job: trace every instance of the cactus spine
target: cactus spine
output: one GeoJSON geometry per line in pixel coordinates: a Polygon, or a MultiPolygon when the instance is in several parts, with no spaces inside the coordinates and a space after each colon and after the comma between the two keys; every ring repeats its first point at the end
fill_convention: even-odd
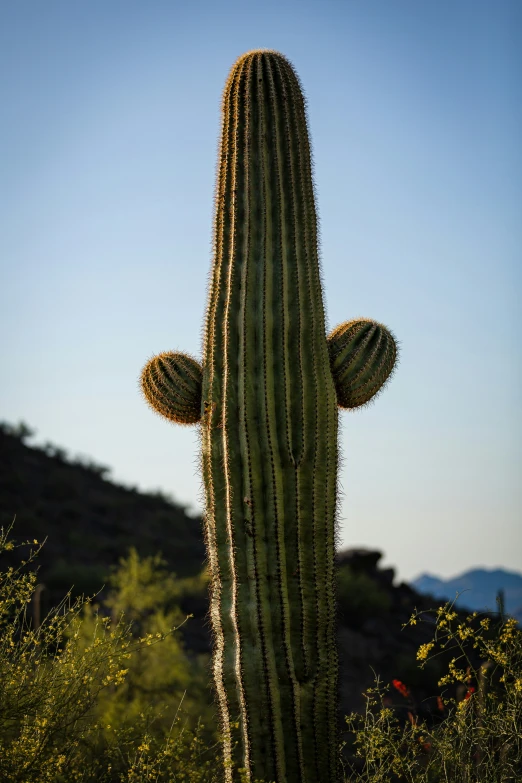
{"type": "MultiPolygon", "coordinates": [[[[226,781],[236,779],[231,767],[236,761],[246,769],[248,780],[282,783],[334,783],[339,780],[339,748],[334,576],[337,462],[337,406],[342,403],[331,362],[337,361],[342,384],[348,385],[346,334],[340,327],[327,341],[317,251],[317,227],[305,106],[299,82],[290,62],[276,51],[258,50],[242,55],[232,67],[223,95],[222,126],[215,207],[214,256],[205,329],[201,401],[202,464],[206,495],[205,535],[212,579],[210,612],[214,635],[213,670],[223,729],[226,781]],[[241,733],[240,753],[234,758],[231,727],[238,721],[241,733]]],[[[164,415],[168,399],[180,397],[176,389],[168,393],[168,383],[177,386],[183,354],[162,354],[144,368],[141,385],[149,403],[164,415]]],[[[374,340],[356,340],[359,351],[354,373],[374,361],[374,340]]]]}

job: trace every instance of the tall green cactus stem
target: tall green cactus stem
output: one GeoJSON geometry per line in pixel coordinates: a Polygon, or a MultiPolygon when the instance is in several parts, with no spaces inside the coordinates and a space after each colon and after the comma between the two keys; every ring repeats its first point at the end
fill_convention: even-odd
{"type": "MultiPolygon", "coordinates": [[[[213,670],[221,717],[227,782],[237,780],[231,766],[244,766],[248,780],[282,783],[334,783],[340,779],[334,558],[336,541],[337,407],[335,334],[327,343],[318,260],[316,219],[310,151],[304,102],[297,75],[285,57],[268,49],[243,54],[234,64],[224,90],[215,210],[214,256],[205,329],[201,405],[202,465],[206,496],[205,534],[212,582],[210,613],[214,636],[213,670]],[[234,752],[232,726],[239,725],[241,741],[234,752]]],[[[363,344],[357,361],[372,360],[373,341],[363,344]]],[[[155,404],[154,394],[147,399],[166,416],[164,392],[155,404]]]]}
{"type": "Polygon", "coordinates": [[[239,713],[245,766],[252,776],[266,780],[331,782],[338,780],[337,675],[334,576],[337,428],[336,395],[329,364],[317,253],[316,219],[305,108],[298,80],[287,59],[274,52],[252,52],[238,59],[231,72],[223,96],[223,120],[216,203],[215,256],[205,334],[203,400],[209,407],[203,426],[203,467],[207,498],[207,521],[214,586],[211,611],[216,638],[214,673],[227,737],[230,720],[239,713]]]}

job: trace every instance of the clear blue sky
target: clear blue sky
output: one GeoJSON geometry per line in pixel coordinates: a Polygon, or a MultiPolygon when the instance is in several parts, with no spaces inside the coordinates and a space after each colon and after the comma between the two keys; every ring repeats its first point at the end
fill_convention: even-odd
{"type": "Polygon", "coordinates": [[[211,251],[212,212],[221,91],[231,64],[242,52],[259,47],[278,49],[293,61],[306,90],[315,162],[325,303],[330,327],[361,314],[389,324],[402,343],[401,363],[389,387],[369,409],[341,415],[342,544],[380,547],[405,580],[425,570],[447,577],[475,565],[522,570],[521,423],[522,77],[522,3],[518,0],[394,0],[268,0],[262,4],[236,1],[116,0],[17,0],[0,6],[0,145],[1,153],[0,220],[2,373],[0,419],[14,423],[21,418],[38,430],[37,442],[47,440],[112,466],[116,479],[147,489],[160,488],[195,508],[201,508],[197,431],[164,423],[145,406],[138,392],[138,377],[145,360],[162,350],[186,350],[199,356],[211,251]]]}

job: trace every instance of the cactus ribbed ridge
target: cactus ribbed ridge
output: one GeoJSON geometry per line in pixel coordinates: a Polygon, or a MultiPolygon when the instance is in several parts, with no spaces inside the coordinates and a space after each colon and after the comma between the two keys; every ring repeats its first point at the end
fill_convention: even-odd
{"type": "MultiPolygon", "coordinates": [[[[343,331],[326,338],[317,244],[317,227],[309,141],[303,93],[295,71],[285,56],[270,50],[255,50],[240,57],[233,66],[224,90],[215,208],[214,251],[204,338],[201,399],[202,468],[206,495],[205,534],[211,577],[210,616],[214,635],[213,672],[221,719],[226,782],[237,781],[237,766],[244,767],[248,780],[281,783],[335,783],[340,780],[335,582],[337,445],[339,391],[335,378],[345,379],[343,331]],[[234,751],[233,727],[239,725],[241,742],[234,751]]],[[[180,402],[163,381],[146,392],[149,402],[162,414],[171,402],[177,411],[180,402]]],[[[362,339],[355,369],[375,361],[374,339],[362,339]]],[[[142,380],[155,372],[153,358],[142,373],[142,380]]],[[[367,391],[377,391],[373,373],[367,391]]],[[[167,365],[162,371],[175,380],[167,365]]],[[[385,369],[376,375],[385,380],[385,369]]]]}

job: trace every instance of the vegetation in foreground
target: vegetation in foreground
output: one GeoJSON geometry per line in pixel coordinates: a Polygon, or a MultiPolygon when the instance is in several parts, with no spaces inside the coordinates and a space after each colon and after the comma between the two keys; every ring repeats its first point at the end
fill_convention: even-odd
{"type": "MultiPolygon", "coordinates": [[[[41,545],[32,541],[27,558],[0,575],[0,779],[23,783],[136,783],[143,781],[162,783],[222,783],[221,743],[209,684],[208,660],[188,657],[175,631],[186,621],[176,604],[178,586],[159,558],[141,558],[132,549],[112,575],[107,599],[98,605],[92,598],[65,599],[39,623],[34,610],[38,589],[35,560],[41,545]]],[[[341,748],[345,782],[407,783],[509,783],[522,777],[522,633],[513,619],[499,616],[498,620],[472,613],[464,621],[449,604],[431,613],[413,613],[409,624],[432,622],[433,640],[419,647],[417,658],[421,668],[439,659],[447,662],[445,673],[439,678],[439,717],[426,721],[407,684],[394,680],[388,688],[378,681],[366,694],[367,711],[346,717],[348,732],[341,748]]],[[[0,555],[14,549],[17,545],[2,528],[0,536],[0,555]]],[[[245,776],[236,769],[239,782],[245,776]]]]}
{"type": "MultiPolygon", "coordinates": [[[[176,632],[185,619],[176,605],[177,585],[158,557],[141,559],[132,549],[110,578],[111,591],[102,605],[82,596],[72,602],[69,595],[38,624],[34,622],[38,587],[34,564],[40,545],[33,541],[27,559],[0,574],[0,677],[3,685],[0,695],[0,780],[24,783],[46,783],[134,781],[215,781],[214,772],[219,766],[217,738],[212,726],[214,713],[205,660],[188,659],[176,632]]],[[[2,529],[0,536],[0,554],[17,546],[2,529]]]]}
{"type": "Polygon", "coordinates": [[[443,654],[448,662],[447,670],[439,680],[440,694],[437,699],[440,714],[438,720],[428,722],[419,718],[418,709],[406,684],[394,679],[393,685],[403,699],[398,711],[390,707],[387,691],[379,682],[368,693],[366,714],[352,714],[345,719],[351,732],[352,760],[345,780],[378,783],[405,781],[412,783],[504,783],[520,780],[522,775],[522,634],[515,619],[500,615],[498,623],[474,611],[462,622],[449,602],[430,613],[413,613],[409,623],[432,621],[434,630],[432,641],[422,645],[416,653],[421,668],[443,654]]]}

